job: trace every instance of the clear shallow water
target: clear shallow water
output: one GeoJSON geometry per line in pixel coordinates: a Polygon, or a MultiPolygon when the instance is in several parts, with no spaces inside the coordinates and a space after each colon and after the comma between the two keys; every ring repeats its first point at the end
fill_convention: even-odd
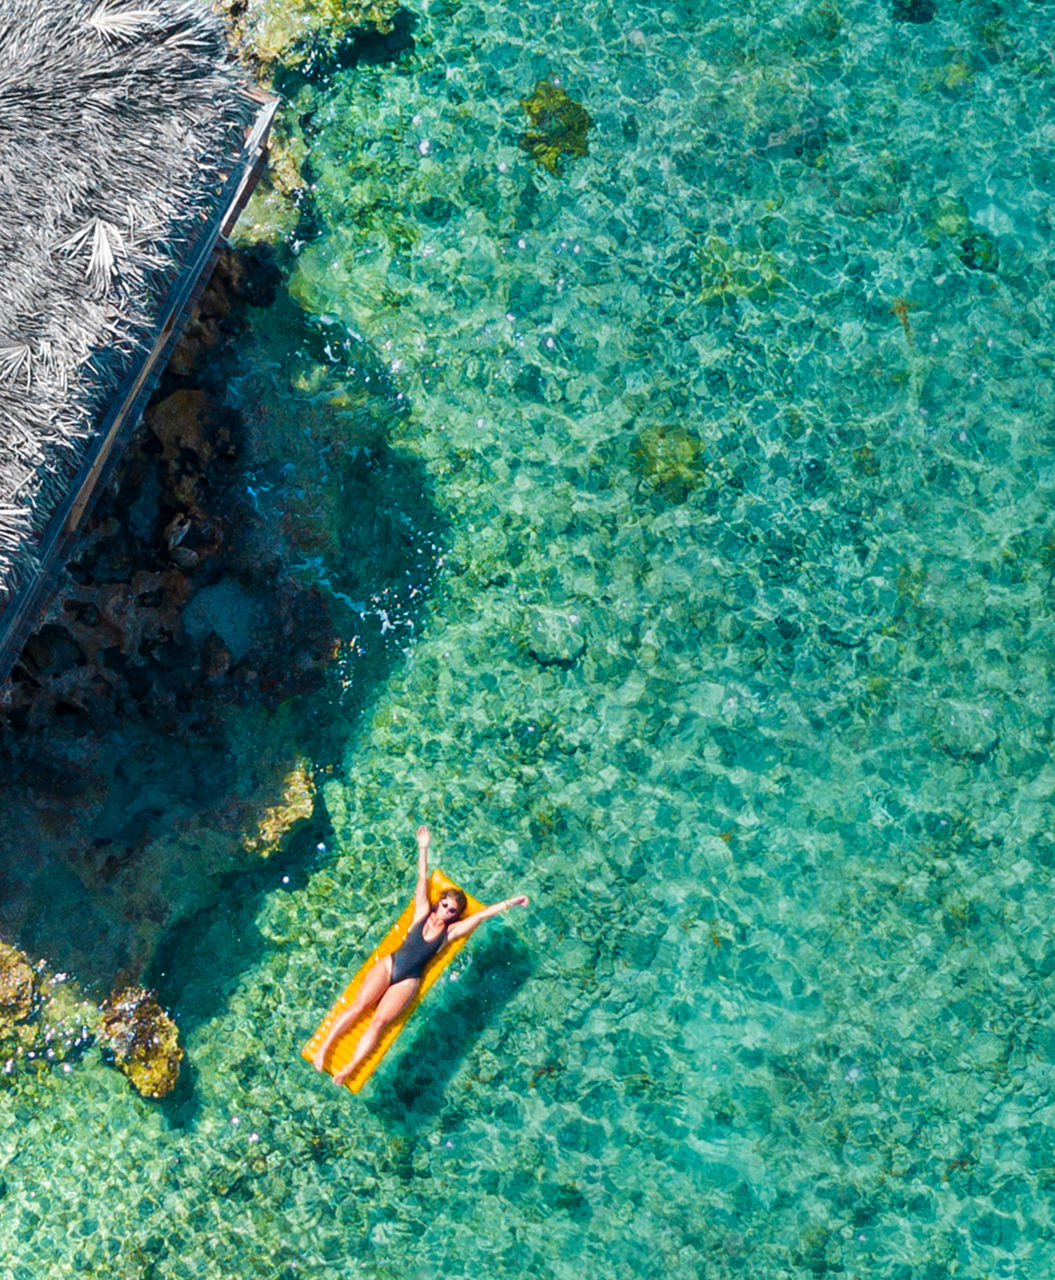
{"type": "Polygon", "coordinates": [[[412,56],[293,88],[291,111],[306,131],[318,234],[299,249],[289,293],[332,334],[358,333],[356,389],[304,409],[319,368],[287,306],[261,317],[232,392],[276,445],[269,504],[301,528],[305,575],[330,583],[348,628],[330,699],[316,706],[329,828],[312,863],[271,864],[186,928],[165,959],[164,994],[182,1015],[193,1084],[170,1107],[147,1106],[89,1057],[68,1075],[0,1092],[7,1133],[0,1275],[217,1276],[663,1276],[1047,1276],[1052,1269],[1054,946],[1050,917],[1053,579],[1052,9],[943,4],[929,24],[896,23],[885,6],[482,6],[436,6],[420,13],[412,56]],[[361,1099],[353,1102],[303,1067],[297,1049],[410,886],[414,823],[434,825],[438,863],[487,898],[525,888],[534,906],[483,933],[361,1099]],[[595,118],[588,155],[552,178],[518,148],[524,98],[542,75],[556,76],[595,118]],[[376,521],[380,541],[402,528],[418,556],[366,572],[342,557],[341,527],[380,489],[398,513],[376,521]],[[382,646],[400,655],[378,682],[364,679],[382,646]]]}

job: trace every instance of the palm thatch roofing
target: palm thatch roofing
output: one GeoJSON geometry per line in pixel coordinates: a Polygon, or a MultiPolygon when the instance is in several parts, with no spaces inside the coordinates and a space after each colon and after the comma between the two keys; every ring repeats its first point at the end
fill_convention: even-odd
{"type": "Polygon", "coordinates": [[[222,25],[199,0],[0,0],[0,605],[38,571],[42,535],[90,456],[107,408],[156,340],[159,315],[206,223],[213,219],[258,107],[227,58],[222,25]]]}

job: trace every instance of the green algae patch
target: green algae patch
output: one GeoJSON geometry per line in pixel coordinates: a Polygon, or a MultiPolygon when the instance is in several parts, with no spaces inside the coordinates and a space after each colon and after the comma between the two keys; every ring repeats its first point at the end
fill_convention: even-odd
{"type": "Polygon", "coordinates": [[[594,121],[584,106],[570,97],[563,88],[548,80],[539,80],[531,95],[520,100],[520,104],[528,116],[531,127],[519,138],[519,145],[537,163],[556,176],[561,176],[567,159],[585,157],[588,153],[588,131],[594,127],[594,121]]]}
{"type": "Polygon", "coordinates": [[[751,248],[732,245],[717,235],[709,235],[697,252],[697,262],[700,274],[700,299],[705,305],[716,306],[730,300],[748,300],[762,303],[785,285],[775,255],[764,248],[751,248]]]}
{"type": "Polygon", "coordinates": [[[831,0],[820,0],[822,1],[804,15],[806,30],[815,38],[831,44],[840,39],[844,30],[844,18],[838,6],[831,0]]]}
{"type": "Polygon", "coordinates": [[[287,95],[272,128],[266,167],[232,233],[235,244],[251,244],[262,240],[274,245],[292,239],[302,215],[301,206],[309,180],[305,173],[306,162],[311,152],[311,144],[306,136],[302,121],[310,113],[314,99],[310,89],[302,88],[297,94],[287,95]]]}
{"type": "Polygon", "coordinates": [[[994,237],[971,221],[964,202],[960,197],[941,195],[931,205],[929,219],[924,228],[925,237],[932,246],[945,242],[949,243],[960,260],[969,269],[993,273],[999,268],[999,253],[994,237]]]}
{"type": "Polygon", "coordinates": [[[854,471],[859,477],[872,478],[879,476],[881,472],[880,458],[872,447],[866,443],[853,450],[852,454],[853,466],[854,471]]]}
{"type": "Polygon", "coordinates": [[[295,232],[301,214],[291,198],[285,194],[265,175],[251,197],[232,235],[232,242],[240,246],[258,243],[281,244],[291,239],[295,232]]]}
{"type": "Polygon", "coordinates": [[[99,1035],[100,1043],[113,1054],[114,1063],[143,1097],[158,1099],[166,1096],[176,1085],[183,1056],[175,1023],[161,1007],[152,993],[140,987],[131,987],[115,993],[103,1006],[99,1035]]]}
{"type": "Polygon", "coordinates": [[[966,51],[958,51],[942,69],[941,74],[941,82],[946,90],[953,91],[963,88],[972,83],[975,78],[975,71],[969,56],[966,51]]]}
{"type": "Polygon", "coordinates": [[[931,207],[929,219],[925,227],[925,236],[930,244],[936,244],[945,239],[961,240],[970,230],[970,222],[964,202],[958,197],[943,195],[936,198],[931,207]]]}
{"type": "Polygon", "coordinates": [[[707,467],[703,441],[696,435],[680,424],[653,424],[643,428],[636,436],[630,450],[630,464],[643,486],[674,504],[684,502],[690,493],[701,486],[706,479],[707,467]]]}

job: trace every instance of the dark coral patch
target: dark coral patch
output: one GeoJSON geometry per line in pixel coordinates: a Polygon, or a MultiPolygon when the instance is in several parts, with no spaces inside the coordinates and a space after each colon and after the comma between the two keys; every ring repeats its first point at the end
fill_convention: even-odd
{"type": "Polygon", "coordinates": [[[920,24],[927,23],[933,20],[936,14],[935,0],[893,0],[892,9],[893,16],[896,21],[920,24]]]}

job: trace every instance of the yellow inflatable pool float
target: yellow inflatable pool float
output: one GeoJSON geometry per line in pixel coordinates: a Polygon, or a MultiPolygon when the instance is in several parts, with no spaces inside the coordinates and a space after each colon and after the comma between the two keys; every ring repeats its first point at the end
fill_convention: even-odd
{"type": "MultiPolygon", "coordinates": [[[[358,1093],[374,1072],[387,1051],[399,1035],[414,1010],[437,979],[468,939],[463,937],[447,945],[429,961],[423,973],[420,986],[412,1001],[385,1029],[374,1050],[345,1083],[353,1093],[358,1093]]],[[[414,917],[413,897],[384,939],[360,968],[312,1036],[302,1048],[302,1056],[310,1062],[336,1020],[352,1003],[369,969],[380,959],[396,951],[405,939],[414,917]]],[[[332,1076],[350,1061],[359,1038],[370,1018],[372,1011],[366,1011],[330,1048],[325,1063],[325,1071],[332,1076]]],[[[445,891],[460,888],[440,870],[430,873],[428,881],[429,902],[435,904],[445,891]]],[[[463,918],[483,909],[483,904],[466,893],[467,904],[463,918]]]]}

